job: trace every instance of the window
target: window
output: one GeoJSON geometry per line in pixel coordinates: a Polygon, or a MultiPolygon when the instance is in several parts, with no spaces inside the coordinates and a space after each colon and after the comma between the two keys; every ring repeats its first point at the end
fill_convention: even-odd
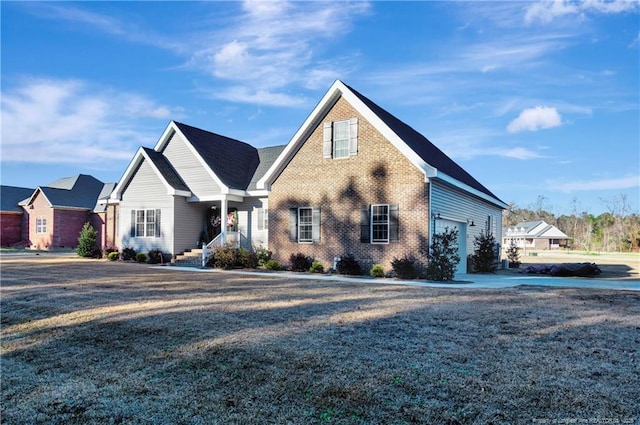
{"type": "Polygon", "coordinates": [[[298,208],[291,208],[289,214],[289,238],[291,242],[306,243],[316,243],[320,241],[320,209],[315,207],[302,207],[298,208]]]}
{"type": "Polygon", "coordinates": [[[313,228],[312,213],[312,208],[298,208],[298,242],[313,242],[312,232],[313,228]]]}
{"type": "Polygon", "coordinates": [[[132,215],[131,237],[160,237],[160,209],[148,209],[146,210],[132,210],[131,217],[132,215]]]}
{"type": "Polygon", "coordinates": [[[389,243],[389,205],[372,205],[371,210],[372,223],[371,224],[371,241],[374,243],[389,243]]]}
{"type": "Polygon", "coordinates": [[[398,230],[399,217],[397,204],[376,204],[368,206],[361,207],[361,243],[373,243],[378,244],[398,242],[399,239],[398,230]]]}
{"type": "Polygon", "coordinates": [[[259,230],[263,230],[268,229],[268,209],[266,208],[258,208],[257,211],[257,229],[259,230]]]}
{"type": "Polygon", "coordinates": [[[47,233],[47,222],[46,218],[41,217],[37,217],[39,218],[36,218],[36,233],[40,234],[45,233],[47,233]]]}
{"type": "Polygon", "coordinates": [[[349,132],[349,121],[339,121],[333,123],[333,158],[345,158],[349,156],[349,139],[350,141],[349,132]]]}
{"type": "Polygon", "coordinates": [[[323,132],[323,154],[324,158],[346,158],[357,155],[358,147],[358,122],[356,117],[351,119],[324,123],[323,132]]]}

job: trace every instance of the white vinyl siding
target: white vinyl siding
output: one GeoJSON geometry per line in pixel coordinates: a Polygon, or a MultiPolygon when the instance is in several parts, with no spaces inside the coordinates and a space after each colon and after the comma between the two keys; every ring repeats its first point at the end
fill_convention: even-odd
{"type": "MultiPolygon", "coordinates": [[[[502,225],[502,211],[500,208],[453,187],[437,182],[431,181],[431,214],[439,214],[444,219],[452,220],[459,223],[463,223],[466,227],[466,243],[463,251],[467,254],[473,253],[475,248],[474,245],[475,236],[479,236],[481,231],[486,231],[489,225],[490,231],[499,242],[501,238],[501,235],[496,234],[496,229],[500,229],[502,225]],[[471,221],[473,221],[474,226],[470,226],[471,221]]],[[[433,229],[434,222],[432,218],[430,229],[433,229]]]]}
{"type": "MultiPolygon", "coordinates": [[[[209,196],[220,195],[222,192],[221,188],[196,156],[192,150],[177,132],[175,133],[162,152],[173,166],[176,171],[193,194],[199,198],[203,198],[209,196]]],[[[242,161],[242,157],[237,160],[242,161]]]]}
{"type": "Polygon", "coordinates": [[[174,197],[168,194],[165,186],[147,162],[143,161],[123,193],[120,205],[119,226],[120,246],[133,248],[140,252],[146,252],[152,249],[159,249],[165,252],[174,254],[173,239],[174,231],[173,227],[174,197]],[[131,237],[131,225],[137,226],[137,214],[138,210],[161,210],[160,221],[156,220],[156,225],[159,225],[160,233],[158,237],[131,237]],[[136,214],[136,218],[132,222],[132,212],[136,214]]]}

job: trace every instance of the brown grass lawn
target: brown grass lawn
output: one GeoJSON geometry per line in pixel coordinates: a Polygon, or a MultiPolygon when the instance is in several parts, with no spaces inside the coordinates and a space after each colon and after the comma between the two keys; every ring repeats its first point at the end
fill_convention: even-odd
{"type": "Polygon", "coordinates": [[[187,272],[119,262],[72,259],[57,261],[46,257],[23,259],[2,258],[1,307],[2,424],[437,424],[640,423],[640,293],[631,291],[590,290],[525,287],[503,290],[447,289],[382,285],[372,281],[332,282],[187,272]]]}

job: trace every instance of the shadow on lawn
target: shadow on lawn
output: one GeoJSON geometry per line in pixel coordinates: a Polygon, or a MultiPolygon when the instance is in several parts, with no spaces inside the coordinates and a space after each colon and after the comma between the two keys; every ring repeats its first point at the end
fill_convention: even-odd
{"type": "Polygon", "coordinates": [[[604,417],[637,418],[637,336],[640,295],[635,293],[561,289],[457,290],[376,285],[372,282],[337,283],[185,273],[168,269],[150,269],[140,265],[81,260],[73,265],[30,264],[27,273],[19,262],[3,264],[2,307],[3,423],[160,423],[490,423],[530,423],[533,418],[604,417]]]}

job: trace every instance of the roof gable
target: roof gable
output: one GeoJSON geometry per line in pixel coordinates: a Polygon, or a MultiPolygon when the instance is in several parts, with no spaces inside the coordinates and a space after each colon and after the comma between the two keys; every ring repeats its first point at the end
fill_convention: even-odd
{"type": "Polygon", "coordinates": [[[178,122],[173,122],[211,171],[215,174],[224,185],[231,189],[247,190],[258,166],[260,161],[257,149],[244,142],[214,133],[203,130],[178,122]]]}
{"type": "Polygon", "coordinates": [[[105,184],[90,175],[80,174],[76,176],[63,178],[56,181],[47,186],[39,186],[33,193],[25,205],[31,205],[40,192],[46,198],[50,206],[54,208],[75,208],[93,210],[100,195],[103,192],[105,184]]]}
{"type": "Polygon", "coordinates": [[[269,188],[271,184],[284,169],[314,128],[318,126],[324,117],[341,96],[347,101],[411,162],[424,173],[425,179],[434,178],[440,179],[465,191],[488,201],[505,209],[506,204],[470,175],[433,144],[428,139],[364,96],[337,79],[287,145],[273,165],[257,183],[258,188],[269,188]]]}

